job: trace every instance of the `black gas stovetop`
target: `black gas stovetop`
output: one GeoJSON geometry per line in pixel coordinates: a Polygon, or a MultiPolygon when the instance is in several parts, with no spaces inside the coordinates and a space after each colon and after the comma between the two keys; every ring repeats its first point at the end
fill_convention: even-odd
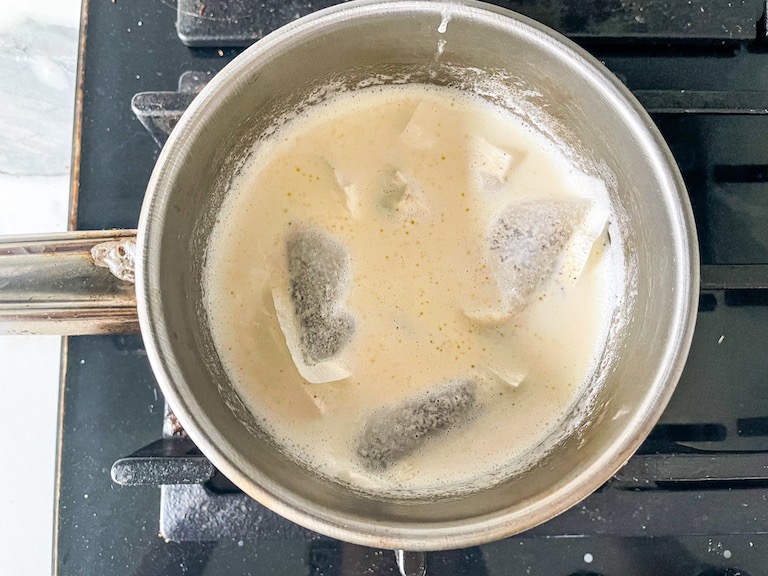
{"type": "MultiPolygon", "coordinates": [[[[496,1],[566,33],[598,57],[629,86],[651,113],[671,147],[686,180],[697,221],[703,261],[700,312],[689,362],[671,403],[643,448],[615,478],[575,508],[521,536],[474,548],[427,555],[429,575],[759,576],[768,574],[768,137],[768,39],[764,3],[756,1],[592,0],[496,1]]],[[[55,567],[58,574],[215,575],[280,575],[337,576],[398,574],[392,553],[341,543],[310,532],[276,516],[241,493],[213,468],[176,426],[157,388],[139,336],[70,337],[65,348],[56,512],[55,567]]],[[[243,48],[277,27],[334,1],[156,0],[84,0],[73,177],[72,225],[78,229],[135,228],[144,190],[162,142],[198,90],[243,48]]]]}

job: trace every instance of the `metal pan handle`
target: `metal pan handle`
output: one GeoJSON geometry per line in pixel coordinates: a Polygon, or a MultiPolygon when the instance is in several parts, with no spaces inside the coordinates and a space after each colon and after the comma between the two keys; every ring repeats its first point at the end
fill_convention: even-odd
{"type": "Polygon", "coordinates": [[[425,552],[415,552],[399,550],[394,551],[398,568],[401,576],[426,576],[426,562],[427,558],[425,552]]]}
{"type": "Polygon", "coordinates": [[[135,230],[115,230],[108,231],[67,232],[52,234],[0,237],[0,334],[40,334],[73,335],[139,332],[134,283],[135,230]]]}

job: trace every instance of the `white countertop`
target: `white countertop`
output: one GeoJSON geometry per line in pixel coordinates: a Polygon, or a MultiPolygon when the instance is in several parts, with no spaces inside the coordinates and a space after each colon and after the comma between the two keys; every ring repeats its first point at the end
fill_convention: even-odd
{"type": "MultiPolygon", "coordinates": [[[[35,0],[31,2],[0,0],[0,235],[66,230],[69,193],[69,178],[80,0],[35,0]]],[[[0,453],[3,459],[3,473],[0,480],[0,575],[26,576],[51,573],[54,482],[59,383],[60,337],[0,336],[0,453]]]]}

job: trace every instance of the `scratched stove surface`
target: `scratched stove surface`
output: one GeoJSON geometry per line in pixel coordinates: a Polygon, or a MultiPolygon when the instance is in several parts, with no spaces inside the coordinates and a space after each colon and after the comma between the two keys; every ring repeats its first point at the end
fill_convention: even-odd
{"type": "MultiPolygon", "coordinates": [[[[765,357],[768,341],[768,225],[768,144],[763,136],[768,128],[768,67],[760,2],[562,1],[504,3],[568,33],[603,60],[651,108],[681,167],[694,205],[702,248],[705,287],[692,353],[681,382],[653,437],[640,455],[611,483],[571,511],[524,536],[469,549],[428,555],[428,573],[437,575],[578,574],[673,576],[764,574],[768,561],[764,451],[768,450],[768,362],[765,357]],[[704,488],[696,468],[714,477],[704,488]]],[[[69,338],[63,404],[56,566],[58,574],[129,573],[152,574],[397,574],[393,554],[340,543],[306,532],[269,513],[233,489],[189,446],[158,444],[165,414],[139,337],[69,338]],[[143,446],[149,447],[147,462],[163,470],[163,453],[189,465],[190,480],[206,482],[179,486],[118,486],[109,479],[113,462],[143,446]]],[[[156,127],[159,140],[198,86],[246,45],[274,27],[322,5],[299,2],[219,2],[139,0],[113,3],[90,0],[85,48],[77,226],[82,229],[135,226],[144,189],[159,149],[130,108],[135,93],[165,92],[166,116],[145,114],[142,121],[156,127]]],[[[135,112],[152,110],[133,100],[135,112]]]]}

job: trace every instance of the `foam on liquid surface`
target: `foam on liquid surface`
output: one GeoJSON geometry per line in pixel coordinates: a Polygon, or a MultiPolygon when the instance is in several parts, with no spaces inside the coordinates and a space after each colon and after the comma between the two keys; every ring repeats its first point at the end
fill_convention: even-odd
{"type": "Polygon", "coordinates": [[[611,213],[604,184],[577,171],[554,146],[512,114],[457,90],[413,85],[368,88],[334,96],[287,123],[259,145],[226,198],[211,238],[205,273],[206,307],[216,348],[233,383],[261,423],[287,452],[318,472],[361,489],[383,494],[416,496],[445,491],[459,492],[500,480],[525,466],[585,393],[602,350],[621,281],[620,250],[608,243],[602,224],[611,213]],[[347,252],[344,286],[333,287],[335,317],[345,318],[352,335],[332,359],[322,358],[330,372],[300,365],[297,333],[286,334],[285,319],[293,313],[287,249],[291,237],[319,229],[347,252]],[[572,228],[561,254],[535,274],[522,274],[529,284],[534,276],[537,284],[511,293],[505,287],[517,277],[497,270],[498,223],[512,221],[516,203],[530,208],[531,204],[579,206],[565,226],[572,228]],[[372,465],[360,456],[360,438],[395,405],[419,414],[418,397],[428,397],[445,382],[472,381],[472,410],[457,411],[456,422],[443,422],[416,446],[398,447],[385,467],[372,465]]]}

